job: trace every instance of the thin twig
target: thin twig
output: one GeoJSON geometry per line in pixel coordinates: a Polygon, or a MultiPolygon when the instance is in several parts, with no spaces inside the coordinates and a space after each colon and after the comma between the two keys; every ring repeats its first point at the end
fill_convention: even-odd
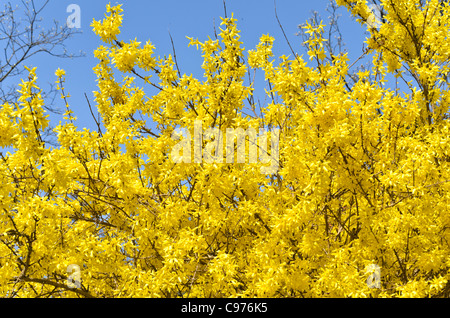
{"type": "Polygon", "coordinates": [[[300,62],[298,58],[298,56],[294,51],[291,45],[289,40],[288,39],[280,21],[277,14],[276,4],[276,0],[274,0],[274,6],[275,16],[283,34],[292,53],[294,55],[298,62],[300,62]]]}
{"type": "Polygon", "coordinates": [[[95,298],[94,296],[87,291],[81,289],[75,288],[71,288],[65,284],[54,282],[48,279],[33,278],[27,277],[26,276],[21,278],[22,281],[29,282],[37,283],[46,285],[50,285],[55,287],[64,289],[78,294],[83,296],[87,298],[95,298]]]}
{"type": "Polygon", "coordinates": [[[177,60],[175,48],[172,36],[171,35],[170,30],[168,30],[169,35],[171,42],[174,58],[175,64],[178,72],[178,76],[181,78],[181,74],[177,60]]]}
{"type": "Polygon", "coordinates": [[[98,133],[99,131],[100,136],[103,136],[101,129],[101,127],[99,122],[96,118],[93,112],[90,102],[86,93],[84,93],[86,100],[87,100],[90,112],[98,128],[98,133]]]}

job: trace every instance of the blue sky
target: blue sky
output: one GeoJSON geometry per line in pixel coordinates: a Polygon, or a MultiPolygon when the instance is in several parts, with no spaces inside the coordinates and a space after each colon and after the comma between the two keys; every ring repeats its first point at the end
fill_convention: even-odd
{"type": "MultiPolygon", "coordinates": [[[[84,94],[86,93],[94,106],[92,91],[96,90],[95,79],[92,69],[98,61],[93,57],[93,52],[102,42],[93,32],[90,25],[93,19],[99,20],[104,18],[106,4],[122,3],[124,19],[119,40],[127,41],[135,38],[144,44],[149,39],[156,47],[155,56],[172,53],[169,31],[173,39],[179,64],[182,72],[202,78],[202,65],[201,52],[192,46],[188,48],[188,40],[186,36],[197,38],[202,41],[214,36],[214,25],[218,29],[221,17],[225,16],[223,0],[199,0],[185,1],[177,0],[161,1],[125,0],[120,2],[101,0],[51,0],[42,13],[42,26],[55,20],[64,23],[70,14],[66,10],[70,4],[77,4],[81,10],[81,33],[77,34],[66,42],[67,50],[76,54],[81,50],[86,54],[83,58],[63,59],[46,55],[39,55],[27,62],[27,66],[37,66],[38,82],[44,90],[49,82],[55,82],[54,72],[59,67],[66,70],[66,90],[71,96],[68,102],[78,118],[78,127],[94,128],[84,94]]],[[[226,0],[226,8],[228,16],[233,12],[240,30],[241,39],[246,50],[255,48],[261,35],[268,33],[275,37],[274,48],[275,56],[291,53],[276,19],[273,0],[226,0]]],[[[325,10],[330,1],[326,0],[307,1],[303,0],[277,0],[276,4],[278,16],[293,48],[297,53],[306,55],[301,45],[301,38],[297,36],[298,26],[312,16],[312,11],[318,11],[324,22],[328,22],[328,14],[325,10]]],[[[340,26],[351,62],[361,55],[363,42],[365,38],[364,28],[351,18],[345,8],[340,8],[340,26]]],[[[62,100],[58,98],[59,107],[64,107],[62,100]]],[[[12,4],[21,3],[17,0],[13,0],[12,4]]],[[[44,0],[35,0],[39,3],[44,0]]]]}

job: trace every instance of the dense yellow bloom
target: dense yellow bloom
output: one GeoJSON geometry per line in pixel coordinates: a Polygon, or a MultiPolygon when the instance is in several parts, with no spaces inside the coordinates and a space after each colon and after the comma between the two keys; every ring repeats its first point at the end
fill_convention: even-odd
{"type": "MultiPolygon", "coordinates": [[[[275,58],[272,50],[275,39],[266,33],[254,49],[244,50],[234,16],[222,19],[219,37],[202,42],[190,37],[190,44],[202,53],[204,78],[179,73],[174,56],[156,57],[152,42],[119,41],[122,8],[108,6],[105,20],[92,22],[94,31],[105,43],[93,52],[99,63],[92,69],[97,77],[95,104],[101,119],[96,130],[78,128],[63,87],[65,72],[59,68],[55,73],[66,107],[65,121],[56,126],[58,147],[47,146],[42,135],[49,123],[40,91],[36,84],[36,69],[29,69],[29,78],[21,81],[18,104],[3,104],[0,109],[0,146],[14,149],[0,157],[0,296],[36,297],[50,294],[55,297],[422,297],[449,296],[450,238],[450,141],[448,73],[450,48],[448,43],[450,12],[448,3],[434,0],[419,4],[412,0],[381,1],[386,18],[378,27],[370,26],[367,55],[372,54],[371,67],[357,73],[352,87],[347,81],[351,66],[347,53],[330,57],[326,49],[323,23],[305,25],[307,56],[283,56],[275,58]],[[279,134],[279,156],[275,170],[260,170],[268,163],[244,153],[245,162],[238,161],[238,146],[218,143],[229,129],[258,130],[259,159],[276,153],[275,145],[264,148],[263,141],[279,134]],[[255,95],[257,70],[268,85],[262,104],[255,95]],[[232,163],[204,155],[213,148],[231,152],[232,163]],[[389,85],[392,79],[403,79],[408,89],[401,93],[389,85]],[[189,160],[176,162],[170,152],[178,146],[189,160]],[[197,139],[199,121],[202,132],[210,130],[197,139]],[[118,80],[116,71],[124,75],[118,80]],[[146,94],[148,88],[156,93],[146,94]]],[[[371,18],[367,1],[338,1],[364,24],[371,18]]],[[[252,146],[250,134],[243,140],[247,150],[252,146]]]]}

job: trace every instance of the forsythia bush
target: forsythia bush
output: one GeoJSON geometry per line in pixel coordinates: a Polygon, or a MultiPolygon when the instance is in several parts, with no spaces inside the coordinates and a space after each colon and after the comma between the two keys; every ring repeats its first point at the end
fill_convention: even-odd
{"type": "MultiPolygon", "coordinates": [[[[108,5],[105,19],[91,24],[104,43],[95,52],[98,89],[95,93],[95,104],[101,119],[96,130],[79,129],[64,88],[65,71],[57,69],[58,85],[66,105],[65,121],[56,126],[59,147],[48,146],[41,134],[49,124],[34,69],[29,69],[29,78],[21,83],[19,103],[0,106],[0,146],[14,149],[0,157],[0,295],[7,297],[414,297],[436,297],[448,295],[450,288],[450,141],[448,76],[450,63],[450,6],[443,1],[381,0],[385,14],[381,26],[370,28],[366,54],[373,57],[370,70],[360,72],[354,85],[347,83],[350,65],[346,54],[331,56],[325,49],[324,24],[306,24],[308,56],[272,56],[273,38],[264,34],[254,50],[244,51],[234,17],[223,18],[219,37],[202,42],[191,37],[190,44],[202,50],[204,78],[179,73],[174,56],[155,57],[152,42],[119,41],[122,8],[108,5]],[[203,129],[264,128],[269,136],[279,129],[279,157],[275,171],[260,173],[266,162],[238,162],[208,161],[176,162],[170,153],[181,139],[172,138],[179,127],[193,135],[194,122],[201,120],[203,129]],[[266,104],[256,103],[254,74],[262,74],[268,86],[266,104]],[[373,288],[368,279],[379,273],[379,285],[373,288]],[[393,79],[409,89],[399,90],[391,86],[393,79]]],[[[339,0],[364,26],[371,15],[365,0],[339,0]]],[[[273,145],[266,151],[273,153],[273,145]]]]}

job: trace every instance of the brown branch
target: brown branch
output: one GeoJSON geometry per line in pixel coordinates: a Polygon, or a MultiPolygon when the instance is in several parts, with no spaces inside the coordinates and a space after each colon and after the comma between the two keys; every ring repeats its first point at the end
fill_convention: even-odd
{"type": "Polygon", "coordinates": [[[408,281],[408,279],[406,269],[404,265],[400,260],[400,259],[396,250],[394,249],[393,248],[394,253],[399,264],[399,266],[402,272],[403,283],[407,283],[408,281]]]}
{"type": "Polygon", "coordinates": [[[75,288],[71,288],[67,285],[60,283],[55,282],[48,279],[32,278],[26,276],[21,278],[22,281],[36,283],[53,286],[57,288],[61,288],[68,291],[71,291],[87,298],[96,298],[91,294],[85,290],[75,288]]]}
{"type": "Polygon", "coordinates": [[[291,45],[289,40],[288,39],[280,21],[277,14],[276,3],[276,1],[274,0],[274,6],[275,16],[283,34],[292,53],[299,63],[301,63],[300,62],[297,55],[294,51],[291,45]]]}
{"type": "Polygon", "coordinates": [[[174,57],[175,65],[177,69],[178,75],[181,79],[181,74],[177,60],[175,48],[172,36],[171,35],[170,31],[168,31],[172,47],[172,49],[174,57]]]}
{"type": "Polygon", "coordinates": [[[103,136],[101,129],[101,127],[99,121],[96,119],[94,114],[89,100],[86,93],[84,93],[86,99],[89,107],[90,112],[98,128],[98,133],[99,131],[100,136],[103,136]]]}

